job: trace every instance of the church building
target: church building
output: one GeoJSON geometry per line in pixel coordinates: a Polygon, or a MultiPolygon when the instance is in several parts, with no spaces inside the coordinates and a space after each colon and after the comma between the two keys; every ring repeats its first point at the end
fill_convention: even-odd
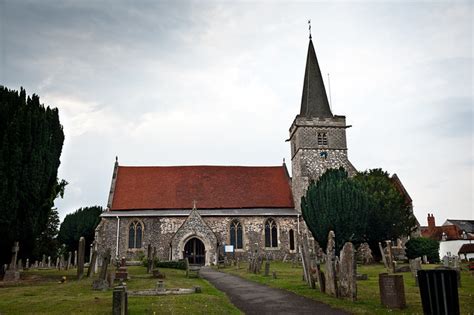
{"type": "Polygon", "coordinates": [[[331,110],[312,41],[310,36],[306,65],[300,111],[291,124],[288,141],[291,145],[291,157],[292,177],[289,176],[286,164],[273,166],[121,166],[116,159],[107,207],[96,230],[96,246],[100,254],[110,247],[113,257],[135,260],[145,253],[148,245],[156,247],[158,260],[177,260],[187,257],[191,263],[211,265],[216,263],[222,254],[224,245],[232,245],[235,257],[247,258],[249,254],[258,251],[279,259],[297,252],[299,234],[305,226],[301,214],[300,201],[311,180],[317,179],[326,169],[344,167],[351,175],[357,172],[348,159],[346,139],[346,124],[344,116],[333,115],[331,110]]]}

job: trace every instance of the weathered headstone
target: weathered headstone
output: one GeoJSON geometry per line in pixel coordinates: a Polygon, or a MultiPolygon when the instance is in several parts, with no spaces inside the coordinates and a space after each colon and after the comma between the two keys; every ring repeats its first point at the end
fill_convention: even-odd
{"type": "Polygon", "coordinates": [[[77,250],[75,250],[74,253],[74,267],[77,268],[77,264],[78,262],[77,258],[78,254],[77,250]]]}
{"type": "MultiPolygon", "coordinates": [[[[20,278],[20,274],[18,270],[17,269],[17,259],[19,248],[19,242],[14,242],[14,244],[12,248],[12,256],[10,265],[8,270],[6,270],[4,276],[3,281],[18,281],[20,278]]],[[[6,265],[4,268],[6,269],[6,265]]]]}
{"type": "Polygon", "coordinates": [[[443,260],[443,266],[445,267],[449,267],[449,257],[445,255],[442,260],[443,260]]]}
{"type": "Polygon", "coordinates": [[[382,305],[389,308],[393,308],[402,309],[406,307],[406,303],[405,294],[404,288],[403,275],[392,275],[385,273],[381,273],[383,274],[379,274],[379,285],[381,301],[382,305]]]}
{"type": "Polygon", "coordinates": [[[389,268],[387,262],[386,256],[382,246],[380,241],[379,244],[379,248],[383,262],[386,269],[388,269],[389,268]]]}
{"type": "Polygon", "coordinates": [[[421,258],[417,257],[419,258],[411,259],[409,260],[410,270],[411,272],[413,277],[416,278],[417,276],[417,272],[422,269],[421,264],[421,258]]]}
{"type": "Polygon", "coordinates": [[[335,266],[335,235],[333,231],[329,231],[327,244],[326,257],[325,285],[326,293],[327,293],[333,296],[337,296],[337,286],[335,266]]]}
{"type": "Polygon", "coordinates": [[[422,258],[423,264],[427,264],[428,262],[427,255],[423,255],[422,258]]]}
{"type": "Polygon", "coordinates": [[[316,262],[315,265],[315,272],[316,280],[318,284],[320,291],[324,293],[325,291],[325,279],[323,274],[321,271],[319,262],[316,262]]]}
{"type": "Polygon", "coordinates": [[[68,254],[68,258],[66,266],[66,268],[64,269],[69,270],[70,267],[71,269],[71,263],[72,253],[70,250],[68,254]]]}
{"type": "Polygon", "coordinates": [[[368,243],[362,243],[359,247],[357,251],[357,255],[359,260],[364,264],[371,264],[373,261],[373,257],[372,252],[368,243]]]}
{"type": "Polygon", "coordinates": [[[306,236],[307,235],[302,235],[302,236],[299,243],[303,246],[299,246],[301,257],[302,262],[303,266],[304,278],[310,287],[314,290],[315,286],[314,280],[311,274],[310,265],[310,256],[308,248],[308,240],[306,236]]]}
{"type": "Polygon", "coordinates": [[[77,274],[78,280],[82,279],[84,273],[85,245],[85,239],[84,237],[80,237],[79,242],[78,252],[77,263],[77,274]]]}
{"type": "Polygon", "coordinates": [[[120,265],[119,269],[118,267],[115,274],[115,278],[124,281],[128,279],[128,273],[126,265],[126,261],[125,257],[122,257],[120,265]]]}
{"type": "Polygon", "coordinates": [[[93,250],[92,254],[91,259],[87,273],[87,277],[89,277],[93,276],[93,271],[96,264],[97,256],[98,255],[96,250],[93,250]]]}
{"type": "Polygon", "coordinates": [[[118,286],[114,288],[113,293],[113,315],[127,315],[128,313],[128,295],[126,286],[122,285],[123,286],[118,286]]]}
{"type": "Polygon", "coordinates": [[[27,271],[30,267],[29,257],[28,259],[27,257],[26,262],[25,268],[27,271]]]}
{"type": "Polygon", "coordinates": [[[60,269],[60,258],[58,255],[56,258],[56,266],[55,264],[56,269],[60,269]]]}
{"type": "Polygon", "coordinates": [[[356,264],[354,248],[353,244],[347,241],[344,245],[340,254],[340,264],[339,281],[338,288],[340,297],[348,298],[353,301],[355,301],[357,297],[356,268],[356,264]]]}
{"type": "Polygon", "coordinates": [[[89,264],[91,264],[92,260],[93,250],[93,243],[90,244],[89,260],[89,264]]]}
{"type": "Polygon", "coordinates": [[[48,260],[47,267],[50,268],[51,268],[51,256],[48,256],[48,260]]]}
{"type": "Polygon", "coordinates": [[[264,275],[267,276],[269,276],[270,268],[270,262],[267,260],[266,259],[265,266],[265,271],[264,275]]]}
{"type": "Polygon", "coordinates": [[[394,258],[392,252],[392,244],[391,240],[386,240],[387,257],[387,261],[388,267],[393,273],[395,270],[394,258]]]}
{"type": "Polygon", "coordinates": [[[21,258],[18,260],[17,269],[19,271],[23,271],[23,262],[21,258]]]}
{"type": "Polygon", "coordinates": [[[152,253],[152,248],[151,244],[148,244],[147,257],[147,263],[148,261],[147,268],[147,273],[150,274],[153,266],[152,253]]]}
{"type": "Polygon", "coordinates": [[[46,266],[46,256],[47,255],[43,254],[41,264],[41,268],[45,268],[46,266]]]}
{"type": "Polygon", "coordinates": [[[104,255],[102,262],[101,270],[100,271],[99,278],[93,282],[93,289],[96,290],[101,290],[103,291],[108,289],[107,273],[107,269],[111,259],[111,252],[110,248],[108,249],[107,249],[104,255]]]}
{"type": "Polygon", "coordinates": [[[115,272],[112,270],[108,270],[107,273],[107,280],[109,288],[112,288],[114,284],[115,278],[115,272]]]}

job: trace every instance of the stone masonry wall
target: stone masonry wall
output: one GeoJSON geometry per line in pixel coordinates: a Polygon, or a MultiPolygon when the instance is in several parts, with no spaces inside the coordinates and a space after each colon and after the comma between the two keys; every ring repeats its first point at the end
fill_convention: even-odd
{"type": "MultiPolygon", "coordinates": [[[[146,254],[147,245],[150,243],[157,248],[157,255],[160,260],[169,260],[171,255],[170,250],[170,244],[175,234],[186,219],[186,217],[142,217],[136,218],[129,217],[120,219],[119,243],[118,258],[125,257],[129,260],[137,260],[141,256],[146,254]],[[128,234],[129,224],[135,221],[142,222],[144,227],[142,249],[128,249],[128,234]]],[[[278,226],[278,248],[264,248],[264,222],[269,217],[258,216],[236,217],[203,217],[203,221],[211,228],[220,244],[230,244],[230,238],[229,234],[230,222],[234,219],[238,219],[241,223],[243,227],[243,250],[236,250],[236,256],[246,260],[249,253],[253,252],[258,247],[260,252],[267,253],[275,259],[282,259],[286,255],[295,253],[289,249],[289,230],[293,229],[295,236],[295,248],[297,248],[297,217],[282,217],[272,216],[278,226]]],[[[106,248],[111,248],[113,257],[116,253],[117,218],[104,217],[102,221],[98,235],[97,243],[99,254],[105,253],[106,248]]]]}

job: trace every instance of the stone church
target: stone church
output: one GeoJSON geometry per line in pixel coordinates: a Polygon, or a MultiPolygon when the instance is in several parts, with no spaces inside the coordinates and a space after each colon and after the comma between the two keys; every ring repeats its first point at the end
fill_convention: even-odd
{"type": "Polygon", "coordinates": [[[310,37],[306,63],[300,111],[291,124],[288,140],[291,144],[291,157],[292,177],[290,177],[286,165],[245,167],[241,166],[122,166],[115,162],[107,209],[101,216],[101,222],[96,230],[96,246],[100,253],[109,247],[116,258],[124,257],[134,260],[145,254],[148,243],[156,248],[159,260],[175,260],[187,257],[193,263],[210,265],[216,263],[222,254],[224,245],[233,250],[232,255],[243,259],[257,250],[279,259],[297,252],[298,236],[305,226],[301,216],[300,201],[312,179],[318,178],[326,169],[344,167],[350,175],[357,172],[348,159],[346,139],[346,126],[345,116],[333,115],[331,110],[312,41],[310,37]]]}

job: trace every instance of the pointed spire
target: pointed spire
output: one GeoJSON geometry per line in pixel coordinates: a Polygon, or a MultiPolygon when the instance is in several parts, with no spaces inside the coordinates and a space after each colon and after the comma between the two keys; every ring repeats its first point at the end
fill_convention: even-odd
{"type": "Polygon", "coordinates": [[[300,114],[301,116],[327,118],[333,117],[329,104],[323,80],[316,55],[311,37],[310,35],[304,81],[300,114]]]}

